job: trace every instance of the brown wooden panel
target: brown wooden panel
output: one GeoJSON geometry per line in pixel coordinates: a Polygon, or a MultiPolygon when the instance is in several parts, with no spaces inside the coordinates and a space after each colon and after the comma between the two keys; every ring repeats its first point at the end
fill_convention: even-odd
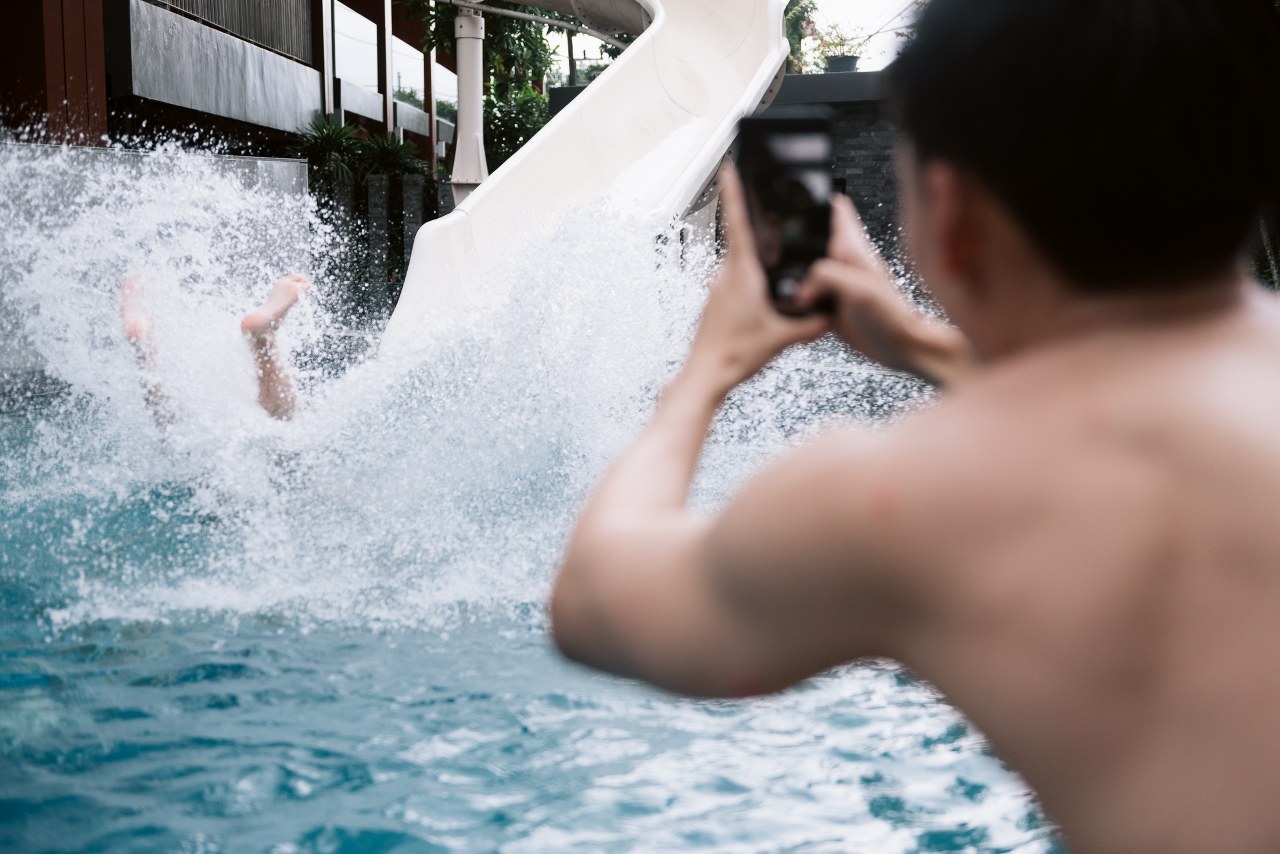
{"type": "Polygon", "coordinates": [[[79,142],[88,132],[88,75],[85,44],[85,0],[62,0],[63,35],[67,101],[67,117],[68,131],[73,141],[79,142]]]}
{"type": "Polygon", "coordinates": [[[84,12],[85,51],[87,74],[87,95],[86,132],[89,144],[105,144],[102,138],[107,134],[108,126],[105,42],[105,27],[103,0],[84,0],[84,12]]]}
{"type": "Polygon", "coordinates": [[[64,49],[62,0],[43,0],[43,15],[45,54],[45,74],[49,133],[56,139],[64,138],[67,131],[66,102],[67,98],[64,49]]]}
{"type": "Polygon", "coordinates": [[[372,21],[377,22],[382,16],[384,7],[382,0],[341,0],[347,7],[364,17],[372,21]]]}
{"type": "Polygon", "coordinates": [[[6,6],[4,23],[0,28],[0,120],[16,127],[29,125],[36,121],[43,122],[48,102],[45,83],[44,27],[42,6],[38,3],[22,2],[6,6]]]}

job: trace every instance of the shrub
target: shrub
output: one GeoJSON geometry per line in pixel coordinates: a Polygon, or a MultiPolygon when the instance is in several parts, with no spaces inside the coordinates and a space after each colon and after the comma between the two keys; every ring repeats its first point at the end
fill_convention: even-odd
{"type": "Polygon", "coordinates": [[[496,170],[548,122],[550,118],[548,99],[528,86],[508,100],[501,100],[491,97],[485,101],[485,141],[486,157],[490,171],[496,170]]]}

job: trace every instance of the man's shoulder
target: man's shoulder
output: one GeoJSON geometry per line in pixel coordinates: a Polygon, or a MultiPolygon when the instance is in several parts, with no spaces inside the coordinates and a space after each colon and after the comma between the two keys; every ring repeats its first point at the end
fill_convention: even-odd
{"type": "Polygon", "coordinates": [[[883,430],[839,430],[815,443],[805,463],[829,504],[833,519],[844,519],[848,537],[873,542],[898,570],[918,565],[934,572],[941,562],[955,567],[973,563],[968,558],[988,553],[1010,537],[1050,520],[1069,499],[1059,487],[1077,471],[1095,468],[1106,453],[1090,435],[1090,407],[1082,395],[1078,407],[1023,386],[1018,377],[974,382],[883,430]]]}

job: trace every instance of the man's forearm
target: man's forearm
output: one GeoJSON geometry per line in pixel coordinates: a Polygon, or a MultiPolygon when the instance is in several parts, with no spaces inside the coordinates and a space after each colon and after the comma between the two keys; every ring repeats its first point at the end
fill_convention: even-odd
{"type": "Polygon", "coordinates": [[[689,364],[667,387],[650,422],[635,442],[614,465],[590,501],[583,522],[590,522],[587,516],[654,511],[676,511],[684,507],[703,443],[726,391],[710,372],[689,364]]]}
{"type": "Polygon", "coordinates": [[[701,447],[723,395],[702,373],[687,368],[666,389],[648,426],[612,467],[583,510],[567,549],[550,604],[554,635],[561,650],[574,659],[614,673],[655,677],[637,660],[635,635],[644,633],[631,623],[638,590],[642,592],[655,573],[679,568],[684,548],[699,526],[684,508],[701,447]]]}

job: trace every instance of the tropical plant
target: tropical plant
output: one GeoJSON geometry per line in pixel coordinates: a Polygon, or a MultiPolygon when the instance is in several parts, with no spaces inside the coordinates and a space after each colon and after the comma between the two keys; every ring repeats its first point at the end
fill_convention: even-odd
{"type": "Polygon", "coordinates": [[[427,164],[418,158],[418,154],[415,144],[380,135],[375,135],[359,142],[356,152],[355,162],[357,178],[361,180],[370,176],[401,177],[408,175],[427,174],[427,164]]]}
{"type": "Polygon", "coordinates": [[[527,86],[509,99],[488,98],[485,103],[485,147],[487,164],[491,170],[496,170],[549,121],[550,115],[547,97],[527,86]]]}
{"type": "Polygon", "coordinates": [[[428,165],[418,157],[416,146],[377,134],[365,139],[358,138],[358,129],[351,124],[340,125],[330,119],[314,121],[300,132],[289,149],[291,155],[307,159],[312,187],[321,195],[332,197],[338,184],[360,184],[369,176],[401,177],[407,175],[428,175],[428,165]]]}
{"type": "Polygon", "coordinates": [[[289,148],[291,156],[307,159],[312,185],[331,193],[338,182],[354,180],[354,166],[358,156],[358,143],[355,126],[336,123],[329,117],[312,122],[298,134],[297,138],[289,148]]]}

